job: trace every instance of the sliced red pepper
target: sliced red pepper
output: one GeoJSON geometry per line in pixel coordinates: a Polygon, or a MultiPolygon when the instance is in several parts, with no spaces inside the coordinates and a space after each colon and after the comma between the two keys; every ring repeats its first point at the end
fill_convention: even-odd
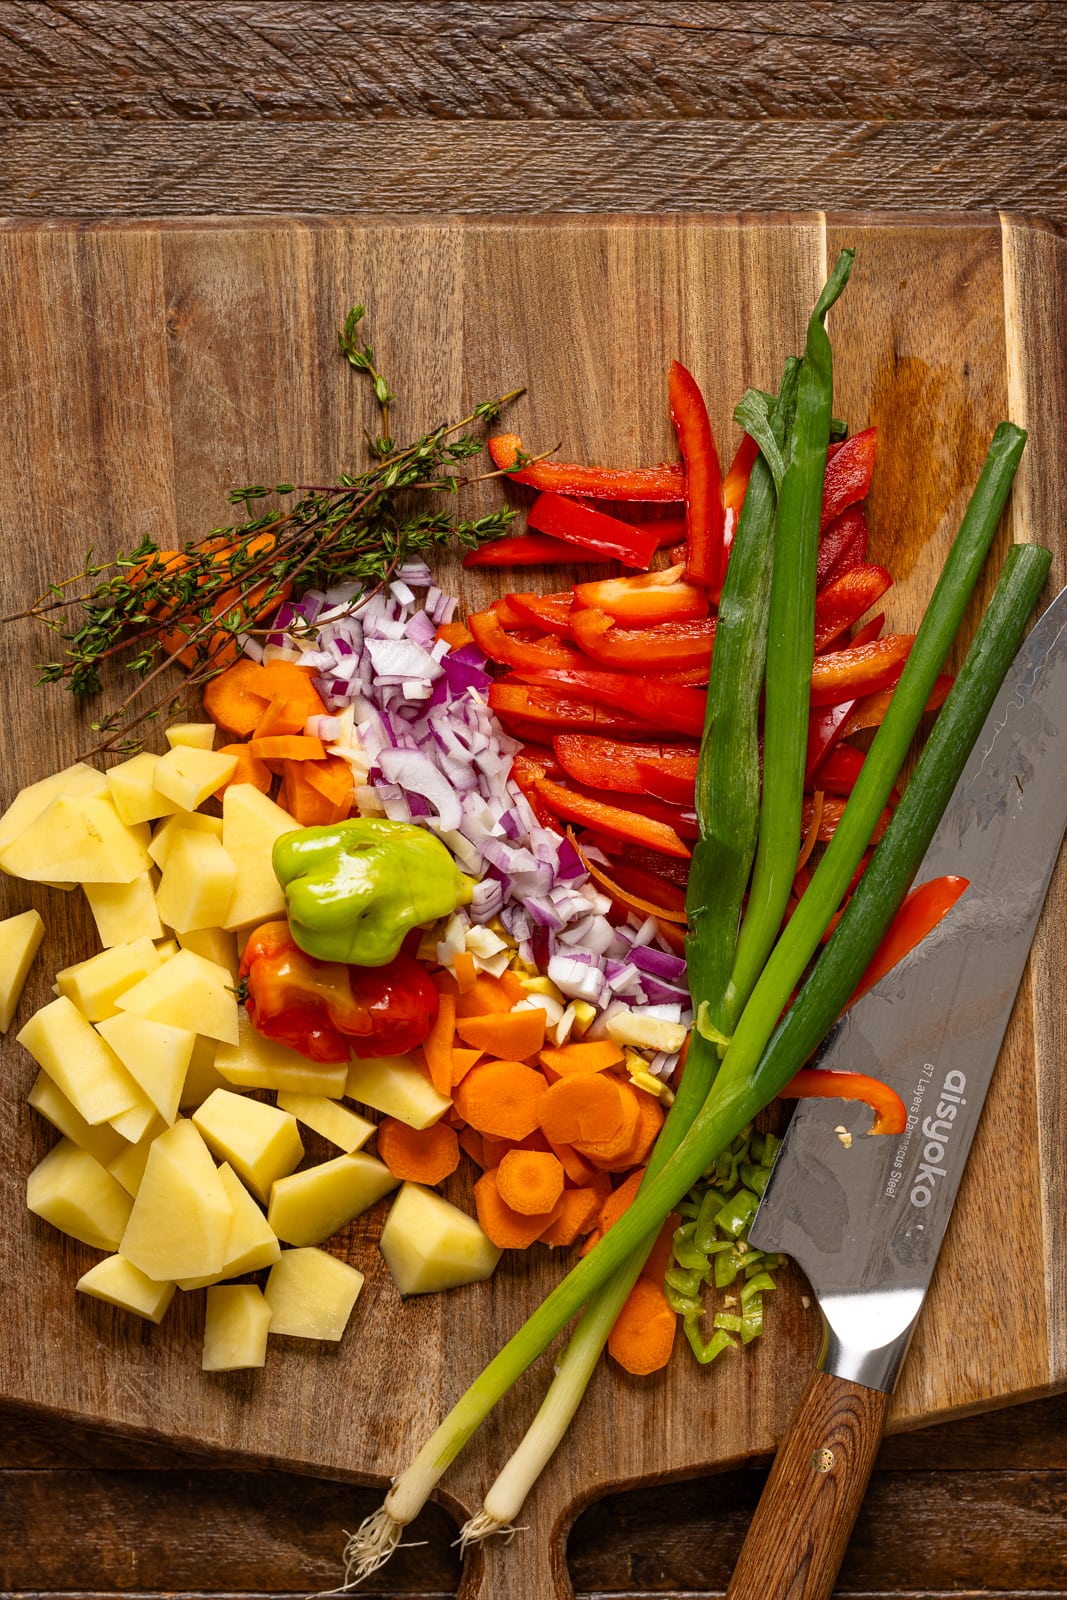
{"type": "Polygon", "coordinates": [[[797,1073],[781,1092],[780,1098],[792,1099],[813,1097],[864,1101],[875,1113],[870,1134],[901,1134],[906,1127],[907,1115],[904,1103],[892,1088],[867,1074],[818,1068],[804,1068],[797,1073]]]}
{"type": "Polygon", "coordinates": [[[722,495],[724,513],[723,532],[724,558],[728,559],[755,460],[759,452],[758,443],[746,433],[742,438],[729,469],[723,480],[722,495]]]}
{"type": "Polygon", "coordinates": [[[536,531],[595,552],[603,559],[620,561],[624,565],[643,571],[647,569],[658,547],[658,538],[652,534],[564,495],[550,492],[540,494],[527,513],[527,527],[536,531]]]}
{"type": "Polygon", "coordinates": [[[489,437],[488,449],[495,466],[507,472],[512,480],[543,491],[619,501],[645,501],[663,503],[681,503],[685,497],[682,468],[674,464],[643,468],[610,468],[544,460],[512,470],[522,450],[522,439],[513,433],[489,437]]]}
{"type": "Polygon", "coordinates": [[[814,774],[838,740],[842,738],[844,728],[858,700],[844,700],[835,705],[813,709],[810,713],[805,772],[805,787],[811,789],[814,774]]]}
{"type": "MultiPolygon", "coordinates": [[[[648,788],[646,771],[695,773],[697,750],[696,745],[664,744],[625,741],[569,732],[564,732],[553,738],[553,749],[558,762],[571,778],[586,785],[632,793],[644,793],[648,788]]],[[[692,780],[689,781],[689,800],[692,800],[692,780]]]]}
{"type": "Polygon", "coordinates": [[[603,565],[608,558],[564,541],[544,534],[508,535],[489,542],[465,554],[462,565],[466,568],[517,567],[566,564],[603,565]]]}
{"type": "Polygon", "coordinates": [[[621,706],[654,728],[676,732],[695,738],[703,733],[706,695],[698,689],[659,679],[588,669],[561,668],[519,672],[520,679],[534,686],[571,694],[608,708],[621,706]]]}
{"type": "Polygon", "coordinates": [[[638,771],[644,787],[649,793],[676,804],[691,806],[695,804],[695,784],[698,761],[695,755],[690,758],[679,758],[669,764],[644,761],[638,763],[638,771]]]}
{"type": "Polygon", "coordinates": [[[698,385],[690,372],[679,361],[672,361],[668,381],[669,405],[685,469],[686,541],[686,577],[716,594],[721,583],[723,567],[723,526],[722,471],[706,405],[698,385]]]}
{"type": "Polygon", "coordinates": [[[606,806],[621,805],[623,809],[668,825],[673,828],[682,838],[694,839],[699,836],[699,827],[693,806],[680,806],[648,794],[625,792],[624,800],[617,790],[572,783],[564,784],[571,792],[606,806]]]}
{"type": "Polygon", "coordinates": [[[573,589],[573,605],[575,609],[590,607],[601,610],[623,627],[644,627],[664,622],[693,620],[707,616],[710,610],[705,589],[684,581],[683,566],[678,565],[637,576],[598,580],[576,584],[573,589]]]}
{"type": "Polygon", "coordinates": [[[524,628],[529,628],[531,625],[520,611],[516,608],[510,595],[506,595],[492,601],[487,609],[497,620],[501,628],[508,632],[524,628]]]}
{"type": "MultiPolygon", "coordinates": [[[[819,843],[829,843],[841,821],[847,802],[847,796],[824,795],[821,806],[821,811],[814,837],[819,843]]],[[[802,835],[806,840],[814,817],[815,803],[810,795],[805,797],[802,808],[802,835]]],[[[877,843],[884,833],[892,814],[892,808],[887,805],[875,825],[870,842],[877,843]]]]}
{"type": "Polygon", "coordinates": [[[892,585],[891,575],[885,567],[861,563],[827,584],[817,592],[815,606],[815,649],[818,654],[855,623],[892,585]]]}
{"type": "Polygon", "coordinates": [[[629,810],[585,797],[546,778],[537,781],[536,792],[555,815],[565,820],[596,829],[598,833],[624,841],[633,842],[672,856],[688,859],[690,853],[684,842],[671,826],[629,810]]]}
{"type": "Polygon", "coordinates": [[[824,481],[821,527],[825,528],[846,509],[865,499],[869,491],[874,469],[877,441],[877,429],[872,427],[850,437],[828,458],[824,481]]]}
{"type": "Polygon", "coordinates": [[[656,874],[683,890],[687,888],[689,871],[688,863],[680,858],[669,856],[643,846],[617,840],[606,835],[598,837],[593,830],[586,837],[586,843],[596,843],[603,853],[611,857],[614,871],[620,864],[656,874]]]}
{"type": "Polygon", "coordinates": [[[866,560],[869,538],[865,513],[862,506],[855,506],[846,511],[825,528],[821,534],[817,555],[816,582],[817,588],[821,588],[843,573],[866,560]]]}
{"type": "Polygon", "coordinates": [[[582,666],[583,657],[552,634],[527,637],[521,632],[506,632],[493,609],[478,613],[472,613],[468,618],[468,625],[478,646],[489,659],[515,668],[532,669],[548,666],[582,666]]]}
{"type": "Polygon", "coordinates": [[[621,628],[606,613],[594,608],[583,608],[572,612],[571,631],[575,643],[596,663],[626,671],[644,671],[657,668],[680,669],[701,667],[710,669],[716,621],[706,617],[692,621],[659,623],[647,628],[621,628]]]}
{"type": "Polygon", "coordinates": [[[867,644],[856,645],[815,658],[812,672],[810,701],[813,706],[832,705],[844,699],[853,699],[889,686],[898,680],[914,640],[914,634],[896,635],[891,634],[867,644]]]}
{"type": "MultiPolygon", "coordinates": [[[[868,728],[880,726],[891,702],[895,685],[859,698],[842,727],[840,737],[844,739],[868,728]]],[[[944,701],[954,681],[953,675],[941,674],[935,681],[934,687],[924,709],[928,713],[939,708],[944,701]]]]}
{"type": "Polygon", "coordinates": [[[648,732],[648,722],[627,711],[592,702],[550,687],[537,687],[509,680],[496,682],[490,686],[487,697],[490,708],[520,737],[544,737],[548,733],[569,728],[606,734],[639,735],[648,732]]]}
{"type": "Polygon", "coordinates": [[[852,745],[839,743],[819,762],[808,786],[831,794],[850,795],[865,761],[865,752],[852,745]]]}
{"type": "Polygon", "coordinates": [[[960,898],[969,886],[969,880],[960,876],[947,875],[929,881],[913,889],[899,908],[850,1000],[850,1006],[871,988],[928,935],[960,898]]]}
{"type": "Polygon", "coordinates": [[[513,612],[522,619],[521,626],[536,627],[562,638],[570,638],[571,591],[541,595],[530,593],[511,593],[506,597],[513,612]]]}
{"type": "Polygon", "coordinates": [[[626,519],[630,525],[655,537],[657,541],[657,548],[662,549],[684,540],[686,525],[684,516],[664,516],[656,517],[626,519]]]}
{"type": "Polygon", "coordinates": [[[584,854],[580,842],[570,833],[571,839],[592,877],[610,894],[629,908],[637,909],[672,923],[686,923],[685,891],[659,874],[633,865],[622,860],[613,863],[611,876],[607,874],[598,864],[584,854]]]}

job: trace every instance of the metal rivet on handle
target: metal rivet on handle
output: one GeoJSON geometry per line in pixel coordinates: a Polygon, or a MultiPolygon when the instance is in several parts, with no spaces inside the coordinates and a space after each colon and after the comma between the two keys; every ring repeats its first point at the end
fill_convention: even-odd
{"type": "Polygon", "coordinates": [[[814,1451],[811,1460],[812,1469],[817,1473],[824,1474],[831,1472],[835,1464],[835,1456],[831,1449],[825,1447],[814,1451]]]}

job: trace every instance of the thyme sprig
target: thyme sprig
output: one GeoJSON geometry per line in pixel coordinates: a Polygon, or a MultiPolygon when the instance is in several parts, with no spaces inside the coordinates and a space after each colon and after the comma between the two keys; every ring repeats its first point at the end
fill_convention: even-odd
{"type": "Polygon", "coordinates": [[[38,684],[59,684],[80,698],[101,693],[105,664],[119,658],[138,681],[117,707],[91,726],[102,738],[94,754],[137,747],[136,730],[178,703],[172,686],[161,682],[177,642],[189,674],[184,689],[196,689],[221,669],[248,637],[268,630],[263,626],[290,593],[314,586],[357,585],[360,599],[386,584],[405,562],[453,544],[467,550],[504,533],[514,513],[503,506],[475,519],[458,516],[450,503],[462,489],[500,473],[469,474],[462,469],[484,449],[484,431],[521,389],[476,404],[462,420],[437,426],[406,446],[397,446],[390,435],[389,409],[396,396],[377,364],[372,347],[359,339],[364,307],[355,306],[339,335],[340,350],[353,369],[367,376],[380,417],[380,433],[365,435],[374,464],[356,473],[341,472],[336,485],[303,487],[291,482],[240,486],[229,493],[229,504],[244,507],[245,520],[218,527],[172,551],[150,539],[108,561],[97,561],[90,549],[79,572],[53,584],[26,609],[0,621],[34,619],[50,630],[61,645],[57,658],[40,666],[38,684]],[[148,705],[146,692],[152,685],[162,690],[148,705]]]}

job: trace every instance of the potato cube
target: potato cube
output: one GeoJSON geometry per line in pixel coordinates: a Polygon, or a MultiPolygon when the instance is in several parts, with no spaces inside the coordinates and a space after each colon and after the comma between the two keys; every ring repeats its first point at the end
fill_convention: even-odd
{"type": "Polygon", "coordinates": [[[117,1249],[130,1215],[132,1202],[126,1191],[89,1153],[63,1138],[30,1173],[27,1183],[27,1205],[30,1210],[63,1232],[95,1248],[112,1251],[117,1249]]]}
{"type": "Polygon", "coordinates": [[[92,957],[56,972],[56,984],[59,994],[67,996],[92,1023],[117,1014],[116,997],[160,967],[160,960],[151,939],[142,939],[133,944],[119,944],[103,951],[92,957]]]}
{"type": "MultiPolygon", "coordinates": [[[[136,1143],[124,1143],[124,1148],[105,1164],[108,1171],[116,1178],[131,1197],[135,1197],[142,1181],[151,1147],[157,1132],[156,1128],[151,1128],[148,1135],[136,1143]]],[[[162,1125],[158,1125],[158,1131],[162,1131],[162,1125]]]]}
{"type": "Polygon", "coordinates": [[[216,728],[213,722],[201,723],[175,723],[166,728],[165,733],[168,743],[172,748],[181,745],[207,750],[213,750],[216,728]]]}
{"type": "Polygon", "coordinates": [[[293,1245],[303,1246],[319,1244],[396,1187],[398,1181],[383,1163],[361,1152],[341,1155],[331,1160],[278,1179],[272,1187],[268,1209],[268,1221],[280,1240],[293,1245]]]}
{"type": "Polygon", "coordinates": [[[227,1089],[216,1089],[193,1115],[192,1119],[208,1146],[218,1158],[229,1163],[256,1197],[265,1203],[275,1180],[292,1173],[304,1155],[295,1117],[274,1107],[227,1089]]]}
{"type": "Polygon", "coordinates": [[[146,870],[127,884],[83,884],[83,890],[94,918],[102,945],[107,948],[145,938],[153,941],[162,937],[163,931],[156,905],[154,875],[146,870]]]}
{"type": "Polygon", "coordinates": [[[166,864],[170,850],[180,832],[195,831],[212,835],[221,841],[222,833],[222,818],[202,812],[189,813],[181,812],[166,819],[156,828],[148,845],[148,852],[156,866],[162,869],[166,864]]]}
{"type": "Polygon", "coordinates": [[[217,1274],[204,1277],[179,1280],[178,1287],[188,1290],[209,1286],[218,1281],[233,1278],[270,1266],[280,1258],[280,1244],[258,1204],[230,1166],[224,1163],[218,1170],[220,1179],[233,1207],[233,1213],[223,1262],[217,1274]]]}
{"type": "Polygon", "coordinates": [[[188,949],[228,971],[236,984],[239,966],[235,935],[217,926],[200,929],[178,931],[178,941],[180,948],[188,949]]]}
{"type": "Polygon", "coordinates": [[[164,1130],[166,1123],[145,1095],[137,1105],[109,1119],[110,1126],[121,1134],[123,1138],[133,1143],[137,1143],[151,1139],[164,1130]]]}
{"type": "Polygon", "coordinates": [[[343,1063],[334,1064],[316,1063],[285,1045],[260,1035],[242,1007],[238,1020],[239,1039],[236,1045],[220,1045],[215,1056],[215,1067],[228,1083],[247,1089],[260,1088],[322,1095],[338,1100],[344,1095],[347,1078],[347,1066],[343,1063]]]}
{"type": "Polygon", "coordinates": [[[219,1271],[225,1258],[232,1214],[230,1201],[209,1150],[192,1122],[181,1118],[153,1141],[145,1171],[120,1244],[120,1251],[153,1280],[166,1281],[211,1275],[219,1271]]]}
{"type": "Polygon", "coordinates": [[[81,762],[22,788],[0,818],[0,853],[39,816],[60,795],[74,796],[90,794],[100,797],[108,794],[106,773],[81,762]]]}
{"type": "Polygon", "coordinates": [[[155,777],[156,786],[163,794],[191,813],[232,776],[237,764],[236,756],[188,745],[176,745],[158,759],[155,777]]]}
{"type": "Polygon", "coordinates": [[[114,1254],[99,1262],[81,1277],[76,1284],[77,1290],[142,1317],[155,1324],[159,1323],[173,1299],[175,1288],[174,1283],[158,1283],[149,1278],[121,1255],[114,1254]]]}
{"type": "Polygon", "coordinates": [[[503,1252],[485,1234],[476,1220],[427,1187],[406,1181],[393,1203],[381,1234],[380,1247],[401,1295],[435,1292],[486,1279],[492,1274],[503,1252]]]}
{"type": "Polygon", "coordinates": [[[68,997],[62,996],[34,1013],[17,1036],[19,1040],[85,1120],[92,1125],[107,1121],[141,1102],[141,1095],[136,1083],[118,1058],[68,997]]]}
{"type": "Polygon", "coordinates": [[[122,821],[129,826],[177,813],[183,807],[160,792],[155,785],[155,775],[160,756],[147,752],[140,752],[107,772],[107,780],[111,798],[122,821]]]}
{"type": "Polygon", "coordinates": [[[127,1146],[127,1142],[106,1122],[91,1126],[47,1074],[42,1070],[37,1076],[27,1096],[29,1105],[54,1126],[61,1134],[86,1151],[104,1167],[109,1167],[111,1163],[127,1146]]]}
{"type": "Polygon", "coordinates": [[[168,961],[179,952],[181,947],[176,939],[167,937],[155,942],[155,948],[161,963],[168,961]]]}
{"type": "Polygon", "coordinates": [[[196,1109],[216,1088],[227,1087],[227,1082],[218,1072],[214,1064],[215,1053],[218,1047],[215,1041],[197,1035],[182,1091],[179,1109],[185,1111],[196,1109]]]}
{"type": "Polygon", "coordinates": [[[236,878],[236,866],[218,839],[209,833],[181,829],[176,833],[164,867],[156,899],[161,922],[181,933],[192,930],[218,927],[226,913],[236,878]]]}
{"type": "Polygon", "coordinates": [[[272,1313],[270,1330],[272,1334],[337,1341],[341,1338],[364,1282],[364,1275],[346,1263],[321,1250],[301,1248],[285,1251],[269,1275],[264,1294],[272,1313]]]}
{"type": "Polygon", "coordinates": [[[33,960],[44,934],[44,923],[37,910],[29,910],[0,921],[0,1032],[6,1033],[12,1021],[33,960]]]}
{"type": "Polygon", "coordinates": [[[154,1021],[134,1012],[117,1012],[115,1016],[101,1020],[97,1030],[122,1062],[149,1101],[167,1124],[172,1124],[177,1116],[184,1084],[197,1035],[188,1029],[154,1021]]]}
{"type": "Polygon", "coordinates": [[[188,950],[180,950],[156,971],[123,993],[117,1001],[120,1010],[132,1011],[158,1022],[186,1028],[220,1041],[236,1044],[238,1039],[238,1008],[230,973],[188,950]]]}
{"type": "Polygon", "coordinates": [[[256,1285],[225,1285],[208,1289],[202,1361],[203,1371],[225,1371],[261,1367],[265,1364],[268,1329],[271,1321],[271,1310],[261,1290],[256,1285]]]}
{"type": "Polygon", "coordinates": [[[324,1095],[279,1091],[277,1098],[278,1108],[288,1112],[345,1153],[351,1153],[361,1148],[375,1132],[376,1125],[324,1095]]]}
{"type": "Polygon", "coordinates": [[[291,815],[249,784],[230,784],[223,796],[223,844],[237,865],[237,879],[223,925],[228,929],[235,930],[285,915],[285,898],[272,867],[273,844],[278,837],[300,827],[291,815]]]}
{"type": "Polygon", "coordinates": [[[110,799],[92,795],[58,797],[0,852],[0,867],[15,876],[38,882],[129,883],[152,865],[147,853],[148,828],[128,828],[123,824],[110,799]]]}
{"type": "Polygon", "coordinates": [[[440,1119],[449,1109],[453,1102],[436,1090],[424,1072],[407,1057],[353,1059],[349,1067],[346,1092],[348,1098],[402,1121],[416,1129],[426,1128],[440,1119]]]}

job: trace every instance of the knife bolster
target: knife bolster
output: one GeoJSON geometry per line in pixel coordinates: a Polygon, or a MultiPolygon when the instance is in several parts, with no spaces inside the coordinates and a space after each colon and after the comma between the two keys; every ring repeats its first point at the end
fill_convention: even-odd
{"type": "Polygon", "coordinates": [[[823,1341],[817,1364],[817,1370],[890,1395],[894,1391],[924,1299],[923,1289],[913,1288],[879,1293],[825,1295],[818,1298],[823,1320],[823,1341]]]}

